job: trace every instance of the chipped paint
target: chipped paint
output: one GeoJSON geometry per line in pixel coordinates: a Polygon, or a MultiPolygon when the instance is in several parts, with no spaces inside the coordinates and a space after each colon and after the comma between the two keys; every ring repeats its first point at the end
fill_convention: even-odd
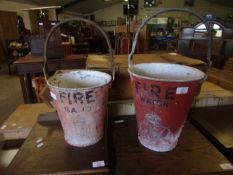
{"type": "Polygon", "coordinates": [[[111,76],[105,73],[100,72],[96,71],[86,70],[79,70],[77,71],[67,71],[63,73],[62,72],[54,75],[49,81],[49,86],[51,93],[56,96],[55,104],[58,114],[60,120],[62,125],[66,142],[71,145],[81,147],[88,146],[94,144],[100,140],[103,136],[104,132],[104,123],[107,109],[107,105],[109,84],[111,80],[111,76]]]}
{"type": "Polygon", "coordinates": [[[164,152],[172,150],[176,145],[184,124],[193,100],[199,89],[204,75],[201,71],[187,66],[156,63],[144,63],[133,65],[129,70],[132,86],[136,115],[138,131],[138,139],[142,145],[152,150],[160,152],[164,152]]]}

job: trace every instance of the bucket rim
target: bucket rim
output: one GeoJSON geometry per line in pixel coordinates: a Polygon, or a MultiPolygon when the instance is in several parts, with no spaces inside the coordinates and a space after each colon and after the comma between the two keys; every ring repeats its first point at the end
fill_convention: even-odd
{"type": "Polygon", "coordinates": [[[148,80],[160,81],[165,82],[185,82],[200,81],[204,79],[205,77],[205,73],[198,69],[190,66],[177,64],[167,63],[163,63],[151,62],[149,63],[141,63],[135,64],[129,67],[128,70],[129,74],[134,76],[140,78],[148,80]],[[179,67],[183,67],[194,70],[202,74],[202,78],[196,77],[198,78],[193,78],[188,80],[184,80],[178,79],[179,80],[173,79],[171,80],[162,78],[158,78],[150,77],[138,74],[133,71],[134,67],[138,65],[146,65],[144,64],[149,64],[166,65],[171,65],[179,67]]]}
{"type": "Polygon", "coordinates": [[[46,81],[48,86],[53,88],[66,91],[66,90],[70,90],[74,91],[78,89],[81,90],[85,91],[86,90],[99,88],[110,84],[112,80],[112,76],[107,73],[100,71],[96,70],[84,69],[67,69],[65,70],[57,70],[62,72],[61,73],[63,72],[61,71],[65,71],[63,73],[68,73],[76,71],[92,72],[96,72],[106,76],[108,79],[106,83],[104,84],[97,85],[95,86],[85,87],[75,88],[71,88],[67,87],[67,88],[56,86],[51,84],[50,81],[53,77],[57,75],[59,73],[52,75],[54,76],[49,77],[47,81],[46,81]]]}

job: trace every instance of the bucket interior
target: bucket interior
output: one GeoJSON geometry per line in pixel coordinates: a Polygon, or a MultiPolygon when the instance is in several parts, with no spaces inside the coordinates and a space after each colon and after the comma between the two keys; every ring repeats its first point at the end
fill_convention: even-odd
{"type": "Polygon", "coordinates": [[[174,64],[162,63],[144,63],[140,64],[137,64],[132,66],[129,70],[130,73],[143,78],[147,79],[151,79],[163,81],[170,81],[181,82],[199,80],[203,78],[204,78],[205,74],[201,71],[195,68],[183,65],[174,64]]]}
{"type": "Polygon", "coordinates": [[[60,72],[49,78],[48,82],[50,86],[52,86],[62,88],[69,88],[73,89],[78,88],[86,88],[97,87],[102,86],[109,83],[111,81],[111,77],[109,74],[102,72],[90,70],[70,70],[72,71],[68,71],[60,72]]]}

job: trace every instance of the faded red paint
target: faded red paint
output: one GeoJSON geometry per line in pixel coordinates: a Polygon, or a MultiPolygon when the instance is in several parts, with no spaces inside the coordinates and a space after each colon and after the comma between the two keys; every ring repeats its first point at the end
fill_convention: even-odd
{"type": "Polygon", "coordinates": [[[144,79],[139,76],[134,76],[134,74],[131,74],[131,80],[133,92],[136,114],[138,133],[138,137],[141,144],[150,149],[156,151],[162,152],[171,150],[175,147],[183,126],[185,122],[194,97],[197,93],[200,86],[200,81],[202,80],[187,82],[158,81],[149,79],[144,79]],[[188,89],[187,93],[184,92],[188,89]]]}
{"type": "Polygon", "coordinates": [[[109,85],[107,84],[97,88],[80,89],[74,90],[70,89],[64,90],[50,86],[50,90],[56,97],[55,103],[59,118],[63,127],[64,135],[66,142],[71,145],[81,147],[91,145],[97,142],[103,137],[104,131],[104,120],[106,115],[107,107],[108,91],[109,85]]]}

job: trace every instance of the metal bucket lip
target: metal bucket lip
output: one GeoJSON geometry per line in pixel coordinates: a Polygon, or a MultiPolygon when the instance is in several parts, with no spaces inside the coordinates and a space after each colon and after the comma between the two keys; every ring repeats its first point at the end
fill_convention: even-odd
{"type": "Polygon", "coordinates": [[[99,85],[86,87],[79,87],[75,88],[63,87],[56,86],[51,84],[51,82],[50,82],[52,78],[58,74],[55,74],[48,79],[47,81],[47,85],[50,87],[61,90],[65,91],[69,90],[74,91],[80,90],[83,91],[93,89],[99,88],[110,84],[112,80],[112,76],[107,73],[99,71],[87,69],[71,69],[67,70],[60,70],[63,71],[67,71],[63,73],[68,73],[77,71],[90,72],[96,72],[105,76],[107,80],[107,82],[99,85]]]}
{"type": "Polygon", "coordinates": [[[184,65],[177,64],[165,63],[157,63],[153,62],[155,63],[143,63],[135,64],[128,68],[128,73],[129,71],[130,75],[132,75],[139,78],[150,80],[166,82],[187,82],[198,81],[202,80],[205,76],[205,74],[201,71],[196,68],[184,65]],[[169,65],[176,66],[181,68],[181,67],[195,71],[199,73],[200,75],[199,77],[186,80],[182,79],[169,79],[161,78],[157,78],[141,75],[137,73],[135,73],[134,68],[139,65],[146,65],[148,64],[161,65],[161,66],[165,65],[169,65]]]}

